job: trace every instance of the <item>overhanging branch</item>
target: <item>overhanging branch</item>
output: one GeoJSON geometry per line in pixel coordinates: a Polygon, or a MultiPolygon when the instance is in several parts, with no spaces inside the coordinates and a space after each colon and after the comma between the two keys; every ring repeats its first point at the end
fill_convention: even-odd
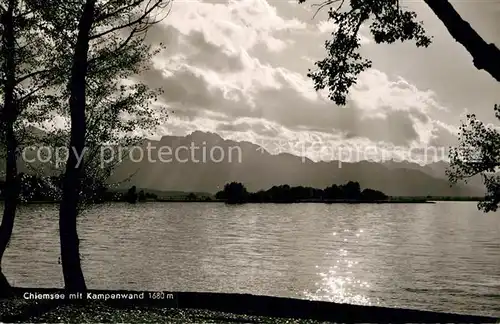
{"type": "Polygon", "coordinates": [[[458,12],[454,8],[448,0],[424,0],[425,2],[435,14],[443,23],[453,38],[464,47],[472,55],[474,66],[480,70],[485,70],[500,83],[500,50],[493,44],[489,44],[473,29],[469,23],[462,19],[458,12]]]}

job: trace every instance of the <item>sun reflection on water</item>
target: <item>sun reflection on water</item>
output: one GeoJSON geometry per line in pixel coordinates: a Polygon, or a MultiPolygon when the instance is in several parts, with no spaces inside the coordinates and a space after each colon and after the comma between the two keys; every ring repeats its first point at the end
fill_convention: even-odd
{"type": "MultiPolygon", "coordinates": [[[[317,273],[320,278],[315,284],[317,288],[314,292],[306,291],[304,293],[305,297],[312,300],[316,300],[363,305],[374,305],[379,303],[366,296],[366,291],[371,288],[369,283],[356,277],[355,271],[359,261],[349,258],[349,254],[347,249],[347,245],[326,255],[332,258],[333,265],[326,267],[326,269],[317,273]]],[[[361,229],[354,232],[344,229],[342,234],[354,236],[358,239],[364,231],[361,229]]],[[[348,238],[338,238],[338,241],[348,244],[348,238]]],[[[333,236],[339,236],[339,232],[333,232],[333,236]]],[[[316,269],[321,269],[317,265],[316,269]]]]}

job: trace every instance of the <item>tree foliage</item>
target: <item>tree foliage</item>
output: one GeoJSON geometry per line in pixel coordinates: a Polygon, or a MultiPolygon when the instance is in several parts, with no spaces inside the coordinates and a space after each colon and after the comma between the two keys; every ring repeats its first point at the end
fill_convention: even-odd
{"type": "Polygon", "coordinates": [[[216,198],[223,200],[228,204],[242,204],[247,202],[249,194],[246,188],[242,183],[236,182],[233,182],[225,184],[224,189],[216,194],[216,198]]]}
{"type": "Polygon", "coordinates": [[[350,181],[342,185],[338,185],[334,184],[324,189],[320,189],[300,186],[292,187],[286,184],[284,185],[274,186],[267,190],[263,190],[253,193],[249,193],[243,184],[235,182],[229,183],[224,186],[224,190],[220,191],[216,194],[216,199],[224,200],[229,203],[242,203],[246,202],[263,203],[267,202],[278,203],[291,203],[310,200],[329,200],[368,201],[387,200],[388,196],[379,191],[367,188],[362,191],[359,182],[350,181]]]}
{"type": "Polygon", "coordinates": [[[128,189],[128,190],[124,196],[124,200],[129,203],[133,204],[137,203],[138,199],[138,195],[136,186],[132,186],[132,187],[128,189]]]}
{"type": "MultiPolygon", "coordinates": [[[[362,57],[359,51],[361,40],[359,36],[360,29],[363,24],[367,24],[374,39],[378,43],[393,43],[397,41],[414,40],[419,47],[427,47],[432,40],[425,33],[422,23],[417,20],[414,12],[406,10],[399,6],[398,1],[392,0],[350,0],[348,9],[344,7],[344,0],[340,1],[328,1],[319,6],[318,10],[328,5],[339,2],[338,7],[329,9],[328,14],[329,19],[336,26],[336,30],[332,33],[332,39],[325,42],[327,57],[315,63],[317,69],[307,74],[314,82],[316,90],[329,89],[329,98],[339,105],[345,105],[349,90],[355,83],[360,73],[372,66],[372,62],[362,57]]],[[[300,4],[307,0],[299,0],[300,4]]]]}
{"type": "MultiPolygon", "coordinates": [[[[467,114],[467,120],[460,126],[459,137],[459,142],[458,146],[451,149],[449,154],[450,162],[450,166],[447,172],[450,182],[455,183],[462,180],[466,181],[475,175],[480,175],[486,188],[486,196],[484,201],[479,202],[478,208],[485,212],[496,211],[500,202],[500,178],[497,172],[500,165],[500,132],[494,127],[489,126],[478,120],[474,114],[467,114]]],[[[495,104],[494,109],[496,118],[500,120],[500,106],[495,104]]]]}
{"type": "MultiPolygon", "coordinates": [[[[148,133],[164,122],[167,117],[166,109],[156,103],[162,89],[152,89],[138,81],[137,75],[149,68],[151,58],[164,48],[162,44],[154,47],[145,43],[145,39],[148,29],[166,16],[170,2],[161,0],[149,1],[142,0],[114,1],[96,1],[95,8],[95,15],[89,34],[88,64],[86,73],[85,142],[84,160],[82,176],[84,180],[81,184],[99,187],[102,182],[114,187],[119,184],[109,184],[108,180],[117,164],[121,162],[120,158],[129,156],[125,154],[127,147],[138,144],[148,133]]],[[[43,8],[43,14],[47,22],[45,29],[47,33],[52,35],[59,50],[72,52],[76,42],[76,18],[81,13],[83,1],[76,7],[74,3],[62,4],[55,0],[51,1],[57,4],[60,15],[43,8]],[[68,16],[62,15],[64,11],[72,14],[68,16]]],[[[56,103],[52,102],[56,115],[65,117],[67,121],[64,129],[52,129],[52,146],[56,137],[59,145],[68,146],[70,138],[70,128],[71,112],[67,103],[70,96],[69,86],[58,88],[59,95],[56,103]]],[[[79,198],[79,210],[96,200],[93,188],[82,188],[83,195],[79,198]]],[[[67,66],[71,56],[61,57],[60,66],[67,66]]],[[[65,85],[70,82],[70,70],[65,76],[65,85]]],[[[40,6],[45,5],[39,1],[40,6]]]]}

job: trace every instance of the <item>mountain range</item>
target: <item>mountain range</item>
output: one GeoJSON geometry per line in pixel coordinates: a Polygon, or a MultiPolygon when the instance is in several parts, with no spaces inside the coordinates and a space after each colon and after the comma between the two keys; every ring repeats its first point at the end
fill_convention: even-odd
{"type": "Polygon", "coordinates": [[[140,153],[138,149],[133,155],[136,160],[126,159],[116,168],[111,181],[121,181],[129,176],[131,180],[124,185],[156,190],[199,191],[214,193],[222,189],[224,184],[234,181],[243,183],[249,191],[268,189],[274,185],[307,186],[322,188],[335,184],[343,184],[349,181],[358,181],[362,188],[379,190],[391,196],[484,196],[484,189],[479,178],[472,179],[468,184],[450,186],[445,174],[448,164],[443,161],[422,166],[417,163],[389,161],[380,163],[367,161],[349,163],[336,161],[322,162],[315,162],[309,159],[285,153],[273,155],[254,143],[225,140],[217,134],[196,131],[186,136],[165,136],[158,140],[144,140],[140,146],[145,156],[138,160],[140,153]],[[179,149],[179,160],[173,158],[176,149],[183,146],[188,147],[193,145],[199,148],[193,158],[187,149],[179,149]],[[210,150],[213,150],[215,159],[221,158],[221,151],[225,156],[222,162],[210,161],[210,150]],[[159,158],[159,147],[167,147],[163,151],[163,163],[159,158]],[[147,159],[148,146],[149,145],[152,159],[147,159]],[[206,159],[203,159],[202,147],[205,147],[206,159]]]}

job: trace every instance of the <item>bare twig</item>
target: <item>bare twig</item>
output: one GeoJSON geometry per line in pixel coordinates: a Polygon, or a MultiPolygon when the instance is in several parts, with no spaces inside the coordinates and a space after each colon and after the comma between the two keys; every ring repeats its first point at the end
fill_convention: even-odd
{"type": "Polygon", "coordinates": [[[340,5],[337,7],[336,11],[338,11],[343,5],[345,1],[346,0],[327,0],[323,2],[316,4],[312,4],[311,7],[318,7],[318,8],[312,18],[312,19],[316,19],[315,18],[320,11],[325,7],[337,2],[341,1],[340,5]]]}
{"type": "Polygon", "coordinates": [[[145,25],[141,27],[137,27],[137,31],[143,31],[147,30],[150,26],[159,22],[161,20],[149,21],[149,16],[155,9],[159,9],[164,7],[170,3],[170,1],[160,0],[151,0],[150,3],[155,2],[150,7],[146,6],[145,12],[137,18],[133,20],[129,20],[129,22],[124,24],[119,25],[111,28],[105,31],[91,36],[90,39],[94,39],[99,38],[119,30],[136,25],[136,26],[145,25]]]}

